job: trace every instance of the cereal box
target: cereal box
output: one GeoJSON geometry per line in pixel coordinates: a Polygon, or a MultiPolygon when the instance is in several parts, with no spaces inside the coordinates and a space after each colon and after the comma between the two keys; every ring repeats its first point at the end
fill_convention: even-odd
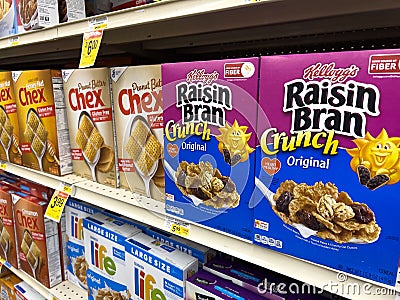
{"type": "Polygon", "coordinates": [[[14,90],[16,95],[16,99],[19,124],[19,128],[23,161],[23,165],[33,169],[43,171],[55,175],[64,175],[72,172],[72,167],[68,131],[68,125],[66,115],[61,74],[61,71],[51,70],[36,70],[34,71],[13,71],[14,90]]]}
{"type": "Polygon", "coordinates": [[[32,287],[27,283],[23,281],[15,285],[16,299],[19,300],[45,300],[46,298],[44,297],[32,287]]]}
{"type": "Polygon", "coordinates": [[[22,280],[14,274],[10,274],[0,278],[1,299],[10,300],[16,300],[15,287],[15,285],[20,283],[22,280]]]}
{"type": "Polygon", "coordinates": [[[257,150],[255,207],[254,240],[256,244],[347,273],[380,283],[400,287],[396,280],[399,262],[400,230],[396,224],[400,203],[395,196],[400,193],[400,127],[397,100],[400,94],[397,88],[400,76],[400,50],[369,51],[311,54],[263,57],[261,61],[258,126],[260,146],[257,150]],[[383,251],[385,255],[376,255],[383,251]]]}
{"type": "Polygon", "coordinates": [[[166,182],[166,213],[180,217],[243,239],[250,240],[252,236],[253,213],[248,204],[254,188],[254,167],[256,136],[255,132],[257,103],[258,75],[258,57],[238,59],[168,64],[162,65],[164,119],[168,120],[165,124],[164,138],[166,182]]]}
{"type": "Polygon", "coordinates": [[[15,227],[14,220],[13,209],[12,194],[15,193],[15,190],[9,187],[1,185],[0,188],[0,226],[1,230],[0,235],[0,256],[6,260],[10,264],[14,267],[18,269],[17,247],[15,227]]]}
{"type": "Polygon", "coordinates": [[[58,6],[58,0],[13,0],[16,1],[18,17],[17,16],[18,28],[18,32],[20,33],[29,31],[33,29],[37,29],[56,25],[59,23],[58,6]]]}
{"type": "Polygon", "coordinates": [[[69,281],[80,287],[87,289],[86,274],[89,265],[85,258],[83,226],[83,219],[100,211],[100,209],[86,203],[70,197],[65,207],[66,231],[66,242],[67,276],[68,281],[69,281]]]}
{"type": "Polygon", "coordinates": [[[148,227],[143,231],[148,235],[168,245],[192,256],[198,259],[200,266],[202,266],[217,255],[215,250],[200,244],[191,241],[158,229],[153,227],[148,227]]]}
{"type": "Polygon", "coordinates": [[[204,265],[203,269],[217,276],[230,281],[246,289],[267,299],[274,300],[283,300],[287,298],[289,284],[287,283],[287,279],[281,275],[263,268],[237,259],[231,260],[221,257],[216,257],[204,265]]]}
{"type": "Polygon", "coordinates": [[[14,34],[18,32],[17,17],[17,12],[16,1],[14,0],[1,0],[0,3],[0,38],[6,37],[10,35],[14,34]]]}
{"type": "Polygon", "coordinates": [[[187,294],[185,300],[199,300],[203,299],[207,300],[211,299],[216,300],[232,299],[253,300],[260,300],[264,298],[231,282],[231,281],[226,280],[204,270],[202,270],[187,280],[186,289],[187,294]]]}
{"type": "Polygon", "coordinates": [[[11,71],[7,72],[0,72],[0,159],[3,161],[7,161],[21,165],[22,163],[22,155],[20,143],[18,121],[17,110],[11,71]]]}
{"type": "Polygon", "coordinates": [[[127,283],[129,271],[127,258],[126,256],[124,243],[125,239],[129,238],[139,233],[139,229],[118,219],[114,219],[107,215],[101,213],[97,213],[84,219],[83,223],[84,229],[85,258],[89,266],[87,273],[88,300],[108,299],[108,297],[121,300],[129,300],[129,295],[127,291],[127,283]]]}
{"type": "Polygon", "coordinates": [[[85,8],[85,1],[83,0],[58,0],[59,20],[60,23],[73,21],[82,19],[86,17],[85,8]]]}
{"type": "Polygon", "coordinates": [[[60,253],[60,243],[58,227],[58,223],[49,219],[44,217],[48,202],[21,192],[17,192],[12,195],[13,199],[15,226],[17,240],[20,265],[21,269],[48,288],[51,288],[62,281],[62,275],[60,253]]]}
{"type": "Polygon", "coordinates": [[[132,300],[155,299],[170,299],[172,300],[185,299],[185,286],[186,280],[198,271],[198,263],[197,259],[179,251],[143,233],[140,233],[127,240],[126,245],[127,262],[129,273],[127,274],[128,278],[128,289],[132,300]]]}
{"type": "Polygon", "coordinates": [[[116,163],[116,158],[113,119],[113,109],[110,91],[109,71],[108,68],[97,68],[93,69],[71,69],[62,71],[64,83],[65,98],[67,99],[67,110],[72,154],[73,168],[74,173],[85,178],[115,187],[119,186],[118,185],[116,163]]]}
{"type": "Polygon", "coordinates": [[[120,67],[111,69],[111,73],[117,143],[118,147],[118,167],[120,174],[120,186],[151,198],[164,201],[164,188],[165,184],[163,160],[163,126],[161,80],[161,65],[156,65],[146,66],[120,67]]]}

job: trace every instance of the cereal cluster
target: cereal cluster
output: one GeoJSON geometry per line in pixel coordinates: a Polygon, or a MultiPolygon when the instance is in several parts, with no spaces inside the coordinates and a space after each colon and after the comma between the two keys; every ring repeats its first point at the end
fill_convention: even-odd
{"type": "Polygon", "coordinates": [[[148,176],[156,163],[161,157],[163,148],[161,144],[158,140],[154,134],[152,134],[148,126],[142,121],[138,120],[135,124],[127,143],[125,148],[128,153],[134,161],[137,168],[146,176],[148,176]]]}
{"type": "Polygon", "coordinates": [[[99,289],[95,298],[95,300],[126,300],[130,298],[124,295],[120,292],[118,292],[108,289],[99,289]]]}
{"type": "Polygon", "coordinates": [[[202,200],[204,205],[211,206],[215,208],[234,208],[239,204],[240,196],[237,192],[234,182],[228,177],[221,174],[218,169],[212,167],[211,163],[202,161],[198,164],[190,163],[182,160],[175,174],[177,186],[184,195],[193,195],[202,200]]]}
{"type": "Polygon", "coordinates": [[[73,266],[74,273],[79,280],[80,280],[82,284],[86,286],[87,284],[86,274],[89,266],[85,259],[84,255],[82,256],[76,257],[74,261],[73,266]]]}
{"type": "Polygon", "coordinates": [[[75,139],[77,144],[82,150],[87,159],[90,163],[94,163],[97,154],[104,142],[104,140],[98,129],[94,126],[92,121],[85,115],[83,115],[79,125],[75,139]]]}
{"type": "Polygon", "coordinates": [[[284,222],[289,224],[298,223],[302,224],[311,229],[316,231],[318,236],[324,239],[332,240],[338,243],[345,243],[354,241],[353,239],[368,243],[375,241],[379,236],[381,229],[376,222],[374,214],[370,208],[365,204],[357,202],[353,202],[349,195],[344,191],[339,192],[336,186],[329,182],[325,184],[317,181],[312,187],[304,183],[298,184],[291,180],[288,180],[281,183],[274,196],[275,206],[272,207],[274,211],[284,222]]]}
{"type": "Polygon", "coordinates": [[[6,256],[10,250],[12,245],[10,240],[11,238],[9,233],[5,227],[4,226],[2,219],[0,217],[0,244],[6,256]]]}
{"type": "Polygon", "coordinates": [[[28,114],[25,131],[24,130],[24,134],[26,141],[30,143],[32,150],[37,154],[35,155],[41,156],[45,150],[48,134],[48,132],[45,127],[42,123],[38,115],[31,109],[28,114]]]}

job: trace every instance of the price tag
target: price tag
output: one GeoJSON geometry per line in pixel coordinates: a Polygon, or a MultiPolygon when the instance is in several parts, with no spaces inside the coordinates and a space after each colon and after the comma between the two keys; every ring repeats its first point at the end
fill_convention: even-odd
{"type": "Polygon", "coordinates": [[[67,183],[61,182],[60,185],[59,190],[70,195],[73,195],[73,185],[67,183]]]}
{"type": "Polygon", "coordinates": [[[103,29],[107,28],[108,24],[108,17],[106,16],[101,17],[95,18],[88,20],[89,29],[90,31],[94,30],[103,29]]]}
{"type": "Polygon", "coordinates": [[[58,298],[56,298],[51,292],[48,297],[49,300],[58,300],[58,298]]]}
{"type": "Polygon", "coordinates": [[[176,219],[168,216],[166,216],[165,223],[165,228],[170,232],[183,237],[186,238],[189,236],[190,232],[190,224],[176,219]]]}
{"type": "Polygon", "coordinates": [[[13,37],[10,37],[9,40],[9,45],[12,46],[17,46],[19,43],[19,37],[17,36],[13,37]]]}
{"type": "Polygon", "coordinates": [[[7,164],[4,162],[0,162],[0,169],[4,171],[6,171],[7,164]]]}
{"type": "Polygon", "coordinates": [[[66,203],[69,196],[69,194],[59,190],[56,190],[52,196],[45,213],[45,217],[46,217],[55,221],[58,222],[60,221],[62,213],[66,203]]]}
{"type": "Polygon", "coordinates": [[[79,68],[84,68],[93,66],[97,57],[97,56],[100,46],[103,34],[103,29],[98,29],[100,30],[95,30],[87,32],[84,33],[83,38],[82,48],[80,61],[79,68]]]}

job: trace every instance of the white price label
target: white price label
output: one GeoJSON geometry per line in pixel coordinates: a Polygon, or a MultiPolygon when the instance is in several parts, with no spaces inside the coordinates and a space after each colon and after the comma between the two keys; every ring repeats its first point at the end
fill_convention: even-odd
{"type": "Polygon", "coordinates": [[[183,237],[186,238],[189,236],[190,232],[190,224],[174,218],[167,216],[165,218],[165,227],[167,231],[183,237]]]}
{"type": "Polygon", "coordinates": [[[107,28],[108,24],[108,17],[106,16],[102,16],[104,17],[99,17],[88,20],[88,24],[90,32],[91,31],[96,30],[103,29],[107,28]]]}

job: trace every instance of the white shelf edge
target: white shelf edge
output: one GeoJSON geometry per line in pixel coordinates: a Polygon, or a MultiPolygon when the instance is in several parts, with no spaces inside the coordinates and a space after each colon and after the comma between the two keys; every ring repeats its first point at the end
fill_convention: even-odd
{"type": "MultiPolygon", "coordinates": [[[[334,270],[274,251],[254,245],[248,242],[213,230],[191,222],[190,233],[187,239],[213,248],[220,251],[293,278],[333,293],[352,299],[372,299],[393,300],[397,298],[393,294],[380,296],[372,294],[382,288],[392,291],[393,287],[386,285],[372,282],[362,278],[358,278],[353,275],[346,274],[346,281],[341,283],[338,279],[338,271],[334,270]],[[352,288],[360,288],[360,294],[348,295],[346,291],[352,288]],[[365,294],[362,289],[368,289],[365,294]]],[[[6,171],[14,174],[54,188],[58,187],[62,181],[75,185],[75,197],[86,202],[123,215],[137,221],[165,230],[165,215],[164,211],[165,203],[130,192],[126,190],[113,188],[72,175],[59,177],[43,173],[12,164],[6,162],[6,171]]]]}
{"type": "Polygon", "coordinates": [[[68,281],[64,281],[58,284],[50,289],[46,287],[40,283],[31,276],[25,272],[21,270],[15,268],[11,266],[7,266],[8,269],[22,280],[35,289],[40,294],[47,299],[54,300],[53,296],[59,300],[68,300],[72,299],[74,300],[87,299],[87,292],[83,289],[74,285],[68,281]]]}

